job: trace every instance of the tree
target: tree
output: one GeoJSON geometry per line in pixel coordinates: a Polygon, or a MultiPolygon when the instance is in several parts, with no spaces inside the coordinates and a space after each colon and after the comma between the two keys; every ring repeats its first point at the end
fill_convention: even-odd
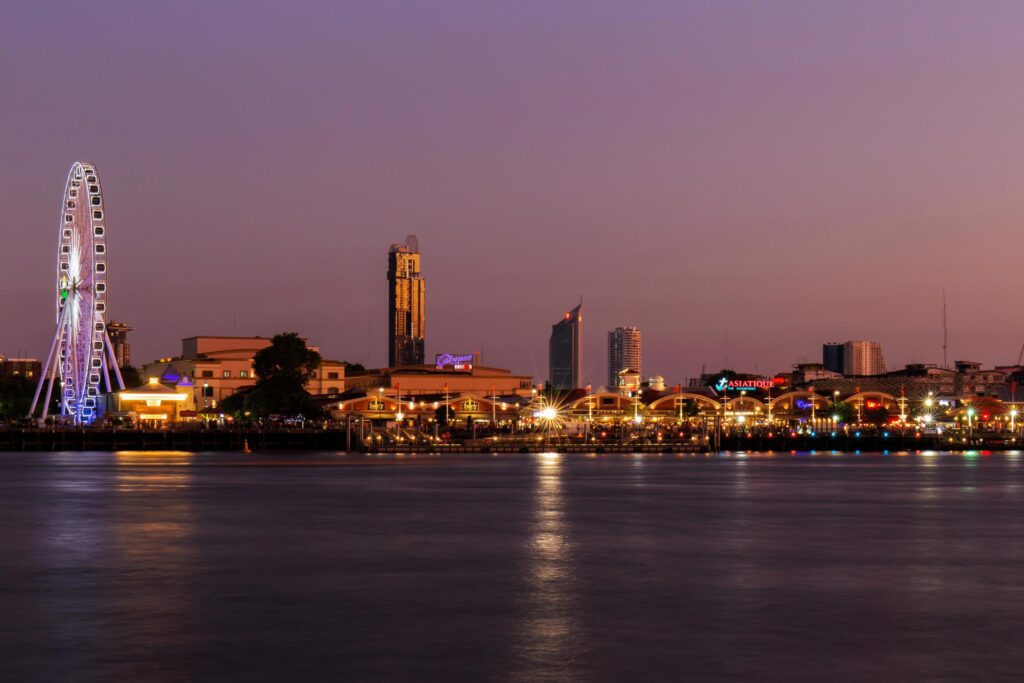
{"type": "Polygon", "coordinates": [[[22,418],[26,416],[30,407],[37,381],[21,376],[0,379],[0,419],[6,420],[22,418]]]}
{"type": "Polygon", "coordinates": [[[305,342],[295,333],[284,333],[273,337],[271,345],[256,353],[253,365],[257,380],[256,385],[244,395],[244,410],[257,418],[273,414],[286,415],[308,414],[315,412],[304,386],[312,378],[321,361],[319,353],[307,347],[305,342]]]}

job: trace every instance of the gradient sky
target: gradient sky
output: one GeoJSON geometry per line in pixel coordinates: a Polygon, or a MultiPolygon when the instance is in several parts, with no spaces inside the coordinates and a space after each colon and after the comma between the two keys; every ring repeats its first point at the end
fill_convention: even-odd
{"type": "Polygon", "coordinates": [[[819,360],[822,341],[861,338],[881,341],[889,365],[941,361],[941,286],[948,290],[950,357],[1012,364],[1024,340],[1019,292],[1024,183],[1024,2],[826,2],[557,2],[338,2],[54,2],[17,0],[6,7],[0,29],[3,248],[1,353],[44,355],[52,332],[56,225],[65,174],[73,159],[93,160],[102,175],[109,218],[110,315],[133,325],[135,363],[177,353],[184,335],[300,332],[330,357],[379,365],[386,363],[386,250],[412,232],[419,236],[427,281],[427,353],[483,350],[484,362],[546,377],[549,326],[584,295],[585,373],[596,386],[606,378],[606,330],[631,323],[644,331],[646,368],[675,383],[707,367],[777,372],[800,360],[819,360]]]}

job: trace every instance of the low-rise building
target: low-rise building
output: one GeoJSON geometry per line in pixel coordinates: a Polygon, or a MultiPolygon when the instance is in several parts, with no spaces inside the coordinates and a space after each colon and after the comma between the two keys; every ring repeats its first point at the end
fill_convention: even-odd
{"type": "Polygon", "coordinates": [[[182,383],[175,387],[170,387],[161,383],[157,377],[151,377],[144,385],[109,395],[114,403],[106,412],[108,417],[123,417],[140,426],[160,427],[178,422],[187,417],[194,417],[196,404],[188,382],[182,383]]]}
{"type": "MultiPolygon", "coordinates": [[[[214,408],[225,398],[244,388],[254,386],[256,382],[253,364],[256,353],[272,344],[272,338],[266,337],[195,336],[183,339],[181,356],[163,358],[143,366],[143,374],[147,379],[156,378],[164,384],[177,385],[181,378],[191,378],[196,404],[200,408],[214,408]]],[[[323,360],[306,386],[308,393],[316,395],[341,393],[344,389],[346,363],[332,360],[323,360]]],[[[310,346],[312,350],[320,351],[316,346],[310,346]]]]}
{"type": "Polygon", "coordinates": [[[4,379],[12,377],[25,377],[31,379],[37,379],[42,371],[40,360],[32,358],[9,358],[0,356],[0,379],[4,379]]]}
{"type": "Polygon", "coordinates": [[[455,369],[430,365],[416,365],[374,369],[345,377],[343,383],[345,391],[364,391],[371,392],[381,388],[408,396],[452,394],[473,394],[481,396],[530,396],[533,390],[532,377],[513,374],[510,370],[476,365],[472,365],[469,369],[455,369]]]}

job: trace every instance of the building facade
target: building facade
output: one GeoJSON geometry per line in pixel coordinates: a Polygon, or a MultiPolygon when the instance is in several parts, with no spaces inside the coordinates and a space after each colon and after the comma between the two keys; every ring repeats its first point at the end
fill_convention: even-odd
{"type": "Polygon", "coordinates": [[[844,343],[823,343],[822,360],[823,370],[842,375],[845,369],[844,358],[844,343]]]}
{"type": "Polygon", "coordinates": [[[614,390],[619,378],[619,373],[625,370],[631,370],[642,376],[643,372],[642,363],[642,333],[637,327],[626,326],[628,327],[618,327],[608,333],[608,388],[614,390]]]}
{"type": "Polygon", "coordinates": [[[382,390],[389,395],[413,396],[470,393],[480,396],[492,395],[530,397],[534,390],[531,376],[513,374],[510,370],[476,365],[469,370],[456,370],[427,365],[373,369],[345,377],[343,384],[346,392],[362,391],[371,393],[382,390]]]}
{"type": "MultiPolygon", "coordinates": [[[[269,337],[240,337],[198,336],[182,339],[182,354],[177,357],[163,358],[143,366],[142,371],[146,379],[156,378],[163,384],[176,386],[185,378],[191,379],[190,389],[194,394],[195,403],[200,409],[216,408],[223,399],[242,389],[255,385],[256,379],[253,365],[255,354],[273,343],[269,337]]],[[[344,390],[346,363],[323,359],[305,388],[312,395],[339,393],[344,390]]],[[[318,351],[317,347],[310,345],[310,349],[318,351]]]]}
{"type": "Polygon", "coordinates": [[[549,380],[552,387],[561,390],[582,388],[582,331],[581,304],[565,313],[564,318],[554,325],[549,340],[549,380]]]}
{"type": "Polygon", "coordinates": [[[42,371],[40,360],[32,358],[7,358],[0,355],[0,379],[4,379],[14,377],[25,377],[31,379],[37,379],[42,371]]]}
{"type": "Polygon", "coordinates": [[[843,374],[849,376],[863,376],[880,375],[886,373],[886,368],[880,343],[871,341],[847,341],[843,346],[843,359],[844,367],[843,374]]]}
{"type": "Polygon", "coordinates": [[[131,365],[131,349],[128,339],[128,333],[134,330],[132,326],[116,321],[111,321],[106,324],[107,331],[114,352],[114,356],[117,362],[119,367],[124,368],[131,365]]]}
{"type": "Polygon", "coordinates": [[[423,365],[425,357],[425,284],[420,272],[420,256],[417,238],[410,234],[402,244],[391,244],[388,257],[389,307],[388,315],[389,335],[389,366],[394,367],[404,365],[423,365]]]}

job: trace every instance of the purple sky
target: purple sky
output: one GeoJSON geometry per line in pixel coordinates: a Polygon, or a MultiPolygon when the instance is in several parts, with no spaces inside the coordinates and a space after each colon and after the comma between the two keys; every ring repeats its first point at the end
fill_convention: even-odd
{"type": "Polygon", "coordinates": [[[880,340],[891,368],[908,361],[941,362],[941,286],[949,291],[950,357],[1011,364],[1024,340],[1019,290],[1024,189],[1024,4],[1017,2],[610,2],[338,2],[20,2],[6,8],[0,30],[3,237],[1,353],[44,355],[52,332],[56,225],[63,179],[73,159],[93,160],[101,172],[110,220],[110,316],[133,324],[136,363],[178,352],[183,335],[299,331],[331,357],[379,365],[386,362],[386,250],[412,231],[419,235],[427,281],[427,353],[483,350],[485,361],[544,378],[549,326],[584,295],[585,372],[595,385],[605,380],[607,329],[633,323],[645,332],[645,370],[675,382],[726,362],[740,370],[776,371],[802,359],[819,360],[821,341],[860,338],[880,340]]]}

